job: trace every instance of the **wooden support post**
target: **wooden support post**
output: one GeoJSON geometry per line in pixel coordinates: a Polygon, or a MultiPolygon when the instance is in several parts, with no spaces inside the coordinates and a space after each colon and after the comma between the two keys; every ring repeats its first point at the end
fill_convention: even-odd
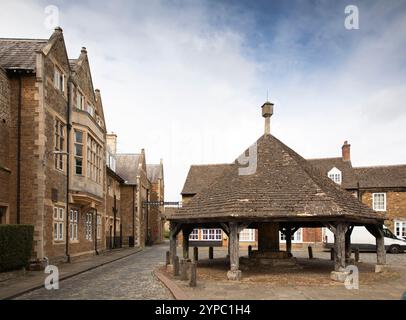
{"type": "Polygon", "coordinates": [[[354,254],[355,262],[359,262],[359,248],[355,248],[354,250],[354,254]]]}
{"type": "Polygon", "coordinates": [[[377,264],[375,270],[376,272],[380,272],[384,271],[386,263],[386,252],[385,248],[384,239],[383,227],[382,225],[378,225],[375,227],[377,235],[376,239],[377,257],[377,264]]]}
{"type": "Polygon", "coordinates": [[[176,255],[176,248],[177,244],[176,243],[176,239],[178,228],[177,224],[173,222],[170,222],[170,264],[173,266],[176,255]]]}
{"type": "Polygon", "coordinates": [[[334,248],[331,248],[330,251],[330,260],[333,261],[334,261],[335,253],[334,252],[334,248]]]}
{"type": "Polygon", "coordinates": [[[248,257],[251,257],[252,253],[252,247],[250,244],[248,247],[248,257]]]}
{"type": "Polygon", "coordinates": [[[170,264],[170,252],[168,251],[166,251],[166,263],[165,261],[166,266],[170,264]]]}
{"type": "Polygon", "coordinates": [[[345,223],[338,223],[336,230],[335,239],[335,271],[342,271],[344,270],[346,266],[345,257],[345,234],[349,226],[345,223]]]}
{"type": "Polygon", "coordinates": [[[308,251],[309,259],[313,259],[313,251],[311,246],[309,244],[308,249],[308,251]]]}
{"type": "Polygon", "coordinates": [[[241,278],[241,272],[239,269],[239,240],[238,223],[234,222],[230,222],[229,224],[230,232],[230,236],[229,240],[230,246],[230,270],[227,274],[227,278],[230,280],[240,280],[241,278]]]}
{"type": "Polygon", "coordinates": [[[192,261],[190,264],[190,279],[189,286],[192,287],[196,287],[197,283],[197,261],[192,261]]]}
{"type": "Polygon", "coordinates": [[[352,263],[351,262],[351,235],[353,230],[353,226],[350,226],[345,234],[345,256],[346,264],[352,263]]]}
{"type": "Polygon", "coordinates": [[[189,257],[189,237],[192,230],[193,229],[189,229],[185,228],[182,230],[183,236],[182,244],[183,252],[183,257],[184,259],[188,259],[189,257]]]}
{"type": "Polygon", "coordinates": [[[194,247],[193,250],[193,260],[197,262],[198,260],[198,247],[194,247]]]}
{"type": "Polygon", "coordinates": [[[286,242],[286,252],[291,255],[292,247],[292,238],[291,240],[292,234],[292,229],[289,227],[287,227],[285,232],[286,242]]]}
{"type": "Polygon", "coordinates": [[[181,280],[188,280],[187,270],[188,266],[188,261],[185,259],[181,259],[180,262],[180,274],[181,280]]]}
{"type": "Polygon", "coordinates": [[[175,276],[179,276],[179,257],[177,256],[176,255],[174,259],[173,270],[173,275],[175,276]]]}
{"type": "Polygon", "coordinates": [[[209,247],[209,259],[213,260],[212,259],[214,258],[213,247],[209,247]]]}

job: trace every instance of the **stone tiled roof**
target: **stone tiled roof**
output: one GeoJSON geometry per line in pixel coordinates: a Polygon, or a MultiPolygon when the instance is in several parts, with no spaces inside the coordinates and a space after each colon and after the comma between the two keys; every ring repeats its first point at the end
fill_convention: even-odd
{"type": "Polygon", "coordinates": [[[137,178],[141,156],[140,154],[116,154],[116,173],[124,179],[127,184],[137,184],[137,178]]]}
{"type": "Polygon", "coordinates": [[[392,165],[388,166],[381,166],[365,167],[361,167],[353,168],[358,178],[360,188],[406,188],[406,165],[392,165]]]}
{"type": "Polygon", "coordinates": [[[36,52],[42,49],[49,41],[45,39],[10,39],[0,38],[0,65],[5,69],[12,69],[35,70],[36,64],[36,52]]]}
{"type": "Polygon", "coordinates": [[[356,189],[358,180],[356,173],[353,168],[350,161],[344,161],[340,156],[336,158],[330,158],[312,159],[308,159],[309,162],[320,170],[323,175],[327,175],[330,170],[335,167],[342,172],[342,182],[341,186],[346,189],[356,189]]]}
{"type": "Polygon", "coordinates": [[[154,183],[158,181],[158,179],[162,179],[162,165],[160,164],[148,164],[146,165],[147,171],[147,177],[150,182],[154,183]]]}
{"type": "Polygon", "coordinates": [[[348,192],[337,185],[302,157],[271,135],[264,135],[257,142],[257,165],[256,172],[251,175],[239,175],[237,162],[229,167],[215,181],[195,195],[185,206],[176,211],[171,219],[180,219],[233,218],[296,218],[304,220],[311,218],[329,218],[333,217],[384,219],[384,214],[376,212],[360,202],[348,192]]]}
{"type": "Polygon", "coordinates": [[[232,165],[230,164],[215,164],[211,165],[192,165],[189,170],[181,195],[193,195],[199,192],[203,189],[207,187],[214,182],[226,172],[232,165]]]}

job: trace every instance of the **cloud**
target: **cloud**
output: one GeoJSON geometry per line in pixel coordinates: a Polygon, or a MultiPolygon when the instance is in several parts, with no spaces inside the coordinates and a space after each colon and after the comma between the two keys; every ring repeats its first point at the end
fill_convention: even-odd
{"type": "MultiPolygon", "coordinates": [[[[353,164],[406,163],[404,116],[405,61],[406,41],[402,34],[406,27],[405,8],[401,1],[378,2],[352,1],[360,7],[360,30],[349,31],[344,28],[344,4],[322,0],[313,7],[299,1],[287,4],[266,2],[244,3],[233,2],[145,1],[78,2],[54,1],[60,10],[61,21],[70,57],[78,57],[82,45],[88,49],[95,88],[101,88],[108,130],[118,133],[119,152],[137,152],[144,146],[150,164],[164,158],[167,200],[177,200],[190,164],[202,163],[231,162],[263,133],[263,120],[260,115],[260,108],[269,89],[271,99],[276,103],[271,127],[274,134],[305,157],[339,156],[342,142],[348,139],[352,145],[353,164]]],[[[1,1],[0,26],[2,36],[23,37],[49,37],[50,31],[44,28],[44,10],[49,1],[1,1]]]]}

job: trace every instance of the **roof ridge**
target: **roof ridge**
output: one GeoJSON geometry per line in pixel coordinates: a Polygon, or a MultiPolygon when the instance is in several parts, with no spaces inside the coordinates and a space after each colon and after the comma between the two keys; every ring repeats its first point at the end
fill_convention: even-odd
{"type": "Polygon", "coordinates": [[[24,41],[41,42],[48,42],[48,39],[42,39],[36,38],[38,39],[24,38],[6,38],[8,37],[1,38],[0,36],[0,42],[1,40],[4,41],[22,41],[26,42],[24,41]]]}
{"type": "Polygon", "coordinates": [[[192,164],[191,167],[194,166],[192,167],[200,166],[198,167],[207,166],[215,166],[228,165],[232,165],[235,163],[219,163],[215,164],[192,164]]]}
{"type": "Polygon", "coordinates": [[[305,160],[311,161],[314,160],[327,160],[338,159],[342,160],[342,157],[326,157],[324,158],[306,158],[305,160]]]}
{"type": "Polygon", "coordinates": [[[390,165],[381,165],[365,166],[361,166],[353,167],[353,169],[362,169],[375,168],[379,168],[396,167],[406,167],[406,164],[394,164],[390,165]]]}

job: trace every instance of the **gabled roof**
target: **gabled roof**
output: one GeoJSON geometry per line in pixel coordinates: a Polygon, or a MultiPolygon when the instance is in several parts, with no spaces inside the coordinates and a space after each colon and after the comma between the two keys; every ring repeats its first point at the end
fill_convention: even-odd
{"type": "Polygon", "coordinates": [[[147,171],[147,176],[148,180],[152,183],[154,183],[158,182],[158,179],[163,179],[163,174],[162,165],[160,164],[148,164],[146,165],[147,171]]]}
{"type": "Polygon", "coordinates": [[[406,165],[391,165],[387,166],[360,167],[354,168],[354,170],[358,178],[360,188],[406,188],[406,165]]]}
{"type": "Polygon", "coordinates": [[[346,189],[356,189],[358,180],[357,181],[357,176],[352,166],[350,161],[345,161],[340,157],[335,158],[328,158],[312,159],[308,159],[309,162],[316,167],[321,171],[323,175],[327,175],[330,170],[335,167],[342,172],[342,181],[341,186],[346,189]]]}
{"type": "Polygon", "coordinates": [[[231,164],[214,164],[210,165],[192,165],[189,170],[181,195],[195,195],[203,189],[207,187],[214,182],[226,172],[226,170],[230,168],[231,164]]]}
{"type": "Polygon", "coordinates": [[[141,160],[141,154],[116,154],[116,173],[120,176],[125,180],[126,184],[130,184],[135,185],[137,184],[137,177],[139,169],[139,165],[141,160]]]}
{"type": "Polygon", "coordinates": [[[6,69],[15,69],[30,70],[35,71],[36,65],[36,52],[40,51],[48,43],[48,39],[18,39],[0,38],[0,66],[6,69]]]}
{"type": "Polygon", "coordinates": [[[250,175],[239,175],[240,165],[236,163],[231,166],[213,183],[199,192],[183,207],[178,210],[170,219],[180,219],[235,218],[297,218],[305,220],[311,218],[328,218],[337,217],[357,219],[374,219],[383,220],[386,215],[374,211],[360,202],[348,192],[342,189],[298,154],[271,135],[263,135],[257,142],[257,167],[255,173],[250,175]]]}

